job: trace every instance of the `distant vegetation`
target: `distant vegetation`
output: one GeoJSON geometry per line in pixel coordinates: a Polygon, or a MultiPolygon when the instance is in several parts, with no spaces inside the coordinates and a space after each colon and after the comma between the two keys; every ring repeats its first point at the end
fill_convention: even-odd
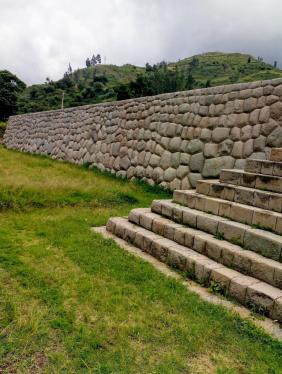
{"type": "Polygon", "coordinates": [[[15,75],[6,70],[2,70],[4,71],[0,71],[0,122],[5,120],[11,115],[15,114],[17,111],[17,99],[19,94],[25,89],[26,85],[15,75]]]}
{"type": "Polygon", "coordinates": [[[272,65],[265,63],[261,57],[255,58],[249,55],[237,53],[225,53],[213,52],[187,58],[174,63],[161,62],[152,66],[147,63],[145,67],[139,67],[127,64],[122,66],[108,65],[101,64],[101,56],[98,54],[86,59],[86,68],[73,71],[70,64],[62,79],[54,81],[47,77],[45,83],[28,87],[18,94],[17,107],[17,113],[24,113],[62,108],[62,97],[64,107],[70,107],[108,101],[119,100],[162,93],[241,82],[245,82],[282,77],[282,71],[278,69],[276,60],[272,65]]]}

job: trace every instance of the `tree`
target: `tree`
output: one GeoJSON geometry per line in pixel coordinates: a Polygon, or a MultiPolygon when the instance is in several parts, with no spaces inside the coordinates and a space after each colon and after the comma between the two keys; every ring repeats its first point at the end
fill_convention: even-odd
{"type": "Polygon", "coordinates": [[[274,61],[274,66],[273,64],[274,68],[277,68],[277,61],[274,61]]]}
{"type": "Polygon", "coordinates": [[[193,89],[195,81],[190,71],[188,74],[186,85],[186,88],[189,90],[193,89]]]}
{"type": "Polygon", "coordinates": [[[68,68],[67,72],[70,76],[72,73],[72,68],[70,62],[68,68]]]}
{"type": "Polygon", "coordinates": [[[247,62],[250,63],[251,61],[251,57],[249,55],[248,60],[247,62]]]}
{"type": "Polygon", "coordinates": [[[86,61],[86,66],[87,68],[91,66],[91,62],[89,58],[87,58],[86,61]]]}
{"type": "Polygon", "coordinates": [[[0,120],[5,120],[11,115],[16,114],[17,106],[17,98],[18,94],[24,90],[26,86],[25,83],[20,80],[17,76],[6,70],[2,70],[0,73],[0,120]]]}
{"type": "Polygon", "coordinates": [[[191,64],[190,62],[191,67],[196,68],[199,64],[199,60],[195,55],[192,59],[191,64]]]}
{"type": "Polygon", "coordinates": [[[94,66],[97,64],[97,60],[95,55],[93,53],[93,55],[91,59],[91,65],[94,66]]]}
{"type": "Polygon", "coordinates": [[[101,64],[101,55],[99,54],[97,54],[96,59],[97,63],[101,64]]]}

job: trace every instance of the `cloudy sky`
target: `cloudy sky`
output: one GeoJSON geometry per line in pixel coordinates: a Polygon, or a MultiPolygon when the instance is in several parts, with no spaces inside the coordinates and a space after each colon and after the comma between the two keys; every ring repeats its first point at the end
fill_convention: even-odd
{"type": "Polygon", "coordinates": [[[86,57],[96,53],[106,56],[106,63],[119,64],[130,63],[143,66],[147,62],[154,63],[162,60],[173,61],[196,54],[209,51],[244,52],[263,57],[266,61],[272,63],[275,59],[282,67],[282,0],[103,0],[0,0],[0,70],[7,69],[16,74],[28,84],[43,82],[47,76],[54,80],[60,78],[70,62],[73,68],[83,67],[86,57]]]}

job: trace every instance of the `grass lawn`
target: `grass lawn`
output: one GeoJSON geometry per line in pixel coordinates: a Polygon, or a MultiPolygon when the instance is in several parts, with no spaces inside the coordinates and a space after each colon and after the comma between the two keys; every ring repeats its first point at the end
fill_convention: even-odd
{"type": "Polygon", "coordinates": [[[204,302],[196,295],[188,292],[178,281],[167,278],[147,263],[130,255],[120,248],[111,240],[106,240],[90,231],[90,227],[104,225],[109,217],[126,215],[134,206],[149,206],[152,199],[169,197],[167,193],[138,184],[119,180],[96,171],[39,157],[19,153],[0,148],[0,373],[194,373],[216,373],[220,374],[247,373],[282,373],[282,345],[261,332],[249,322],[243,320],[221,307],[204,302]]]}

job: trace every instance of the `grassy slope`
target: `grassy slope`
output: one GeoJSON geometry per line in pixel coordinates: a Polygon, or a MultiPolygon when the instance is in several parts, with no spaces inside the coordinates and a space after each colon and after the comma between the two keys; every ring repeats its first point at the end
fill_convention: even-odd
{"type": "MultiPolygon", "coordinates": [[[[199,65],[192,68],[191,72],[198,85],[205,86],[208,79],[211,85],[218,85],[239,82],[245,82],[282,77],[282,71],[274,68],[270,65],[251,57],[251,62],[248,63],[249,55],[237,53],[217,53],[213,52],[196,56],[199,61],[199,65]]],[[[37,111],[60,108],[62,95],[62,90],[57,88],[55,91],[47,92],[49,86],[42,84],[28,87],[20,96],[19,105],[20,111],[37,111]],[[36,97],[31,97],[32,91],[36,91],[36,97]]],[[[75,80],[78,84],[77,88],[65,92],[65,107],[88,104],[96,102],[107,101],[111,101],[116,99],[115,93],[109,94],[95,98],[82,98],[81,101],[75,101],[75,95],[82,93],[85,88],[92,84],[93,80],[94,67],[80,69],[75,72],[76,76],[75,80]]],[[[126,83],[136,79],[137,75],[145,73],[145,69],[131,65],[116,66],[114,65],[99,65],[95,68],[98,74],[105,74],[108,79],[105,88],[110,89],[121,83],[126,83]]],[[[168,65],[173,69],[177,66],[186,73],[193,56],[168,65]]]]}
{"type": "Polygon", "coordinates": [[[203,302],[195,295],[188,292],[179,282],[167,278],[158,272],[150,265],[126,253],[113,242],[90,232],[91,227],[105,224],[109,217],[115,215],[126,215],[133,206],[148,206],[152,199],[158,197],[167,197],[166,193],[72,165],[56,162],[45,158],[17,153],[0,148],[0,199],[1,203],[0,224],[0,371],[4,373],[32,373],[36,372],[55,373],[199,373],[281,373],[282,361],[282,345],[270,339],[251,324],[233,315],[222,307],[203,302]]]}
{"type": "MultiPolygon", "coordinates": [[[[192,68],[192,75],[196,81],[204,83],[209,79],[212,86],[240,82],[248,82],[260,80],[277,78],[282,77],[282,71],[279,69],[274,69],[272,66],[249,55],[237,53],[228,53],[215,52],[211,53],[207,53],[196,56],[199,61],[199,66],[192,68]],[[250,56],[251,62],[247,63],[250,56]]],[[[183,69],[192,61],[193,57],[189,57],[189,58],[181,60],[175,64],[172,64],[173,67],[177,65],[183,69]]]]}

